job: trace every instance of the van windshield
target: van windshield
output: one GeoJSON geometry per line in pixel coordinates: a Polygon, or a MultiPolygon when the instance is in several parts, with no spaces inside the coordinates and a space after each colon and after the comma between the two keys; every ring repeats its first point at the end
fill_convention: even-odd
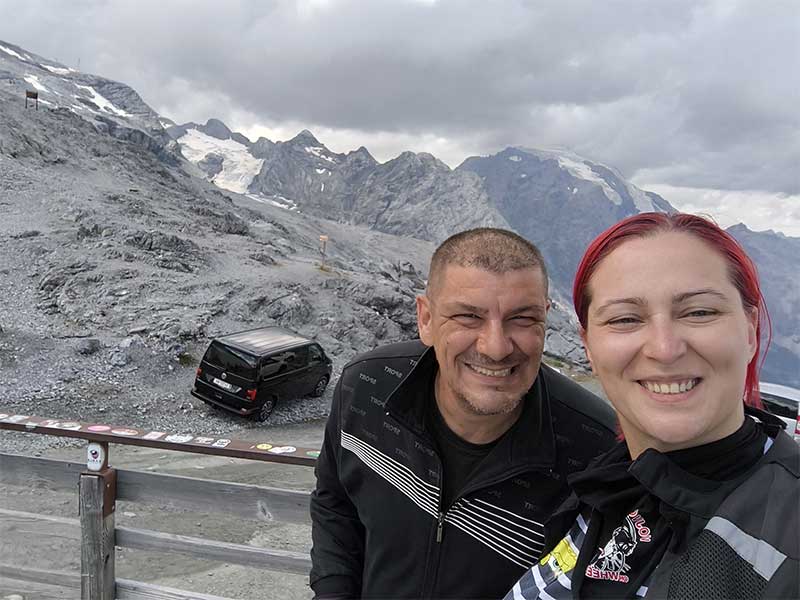
{"type": "Polygon", "coordinates": [[[256,380],[256,366],[258,361],[257,357],[244,353],[213,341],[205,356],[205,361],[221,368],[226,371],[247,379],[252,380],[256,380]]]}

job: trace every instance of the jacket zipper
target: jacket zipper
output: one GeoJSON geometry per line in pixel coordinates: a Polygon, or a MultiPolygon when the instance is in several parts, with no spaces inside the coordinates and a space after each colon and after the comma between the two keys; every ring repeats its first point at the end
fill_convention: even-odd
{"type": "MultiPolygon", "coordinates": [[[[439,509],[436,519],[436,530],[435,537],[436,547],[429,549],[436,554],[435,559],[430,553],[423,583],[424,597],[429,597],[435,588],[438,576],[439,552],[438,545],[442,543],[444,523],[448,510],[443,506],[444,476],[444,467],[441,459],[434,449],[434,454],[439,465],[439,484],[440,488],[438,502],[439,509]]],[[[537,470],[552,473],[554,468],[542,465],[523,465],[487,480],[476,482],[468,486],[455,496],[451,506],[468,494],[523,473],[537,470]]],[[[417,433],[413,427],[409,427],[402,419],[399,419],[385,409],[385,416],[391,419],[418,439],[433,447],[429,440],[417,433]]]]}

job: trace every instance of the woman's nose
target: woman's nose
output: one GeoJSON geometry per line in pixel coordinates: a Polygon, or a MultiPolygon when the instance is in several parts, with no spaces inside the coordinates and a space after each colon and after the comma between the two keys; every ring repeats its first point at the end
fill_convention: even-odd
{"type": "Polygon", "coordinates": [[[657,361],[669,364],[674,362],[686,353],[687,344],[682,332],[681,328],[671,321],[664,321],[654,321],[652,325],[647,332],[647,339],[645,342],[644,351],[645,355],[657,361]]]}

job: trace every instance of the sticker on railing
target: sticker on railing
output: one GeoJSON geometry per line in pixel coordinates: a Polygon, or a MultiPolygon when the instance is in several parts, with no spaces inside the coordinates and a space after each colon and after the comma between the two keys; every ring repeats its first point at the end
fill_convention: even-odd
{"type": "Polygon", "coordinates": [[[278,447],[273,447],[267,451],[273,454],[284,454],[293,453],[297,451],[296,447],[292,446],[280,446],[278,447]]]}
{"type": "Polygon", "coordinates": [[[111,429],[111,433],[118,435],[127,436],[136,436],[140,433],[137,430],[125,428],[121,428],[119,429],[111,429]]]}

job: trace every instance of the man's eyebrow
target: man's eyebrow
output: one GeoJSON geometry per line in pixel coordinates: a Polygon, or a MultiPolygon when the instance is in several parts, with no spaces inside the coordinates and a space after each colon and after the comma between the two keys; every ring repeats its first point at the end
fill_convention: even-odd
{"type": "Polygon", "coordinates": [[[484,314],[488,311],[486,309],[461,302],[455,301],[453,302],[446,302],[442,303],[442,308],[449,312],[455,311],[458,312],[463,312],[479,314],[484,314]]]}
{"type": "Polygon", "coordinates": [[[546,312],[546,306],[539,304],[531,304],[529,305],[522,306],[510,311],[509,315],[518,315],[527,312],[533,312],[538,314],[546,312]]]}
{"type": "MultiPolygon", "coordinates": [[[[473,313],[480,315],[486,314],[489,310],[466,303],[456,301],[451,303],[443,303],[442,308],[449,312],[453,311],[473,313]]],[[[527,312],[543,313],[546,312],[546,307],[540,304],[531,304],[518,307],[509,312],[510,315],[518,315],[527,312]]]]}

